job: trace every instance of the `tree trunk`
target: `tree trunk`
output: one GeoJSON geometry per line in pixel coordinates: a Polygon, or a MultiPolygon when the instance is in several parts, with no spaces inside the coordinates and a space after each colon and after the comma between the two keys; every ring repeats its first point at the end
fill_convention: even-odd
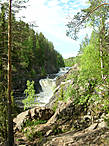
{"type": "Polygon", "coordinates": [[[104,79],[103,71],[104,67],[103,62],[103,51],[102,44],[102,40],[100,38],[100,57],[101,69],[101,78],[104,79]]]}
{"type": "Polygon", "coordinates": [[[103,80],[104,78],[104,70],[103,72],[104,68],[104,58],[103,60],[104,54],[103,55],[104,50],[104,46],[105,38],[104,40],[105,36],[105,14],[101,19],[101,25],[100,38],[100,52],[101,66],[101,76],[103,80]]]}
{"type": "Polygon", "coordinates": [[[11,92],[11,8],[12,0],[9,0],[9,10],[8,25],[8,146],[13,146],[14,142],[13,125],[13,121],[12,112],[12,107],[11,92]]]}

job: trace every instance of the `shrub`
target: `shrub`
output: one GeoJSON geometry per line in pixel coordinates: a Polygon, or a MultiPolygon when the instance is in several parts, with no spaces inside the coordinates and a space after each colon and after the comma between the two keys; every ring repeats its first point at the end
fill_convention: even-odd
{"type": "Polygon", "coordinates": [[[27,98],[22,101],[24,105],[24,110],[31,107],[35,102],[36,99],[34,85],[34,81],[30,82],[31,81],[27,80],[27,89],[25,89],[24,93],[24,95],[25,93],[27,98]]]}

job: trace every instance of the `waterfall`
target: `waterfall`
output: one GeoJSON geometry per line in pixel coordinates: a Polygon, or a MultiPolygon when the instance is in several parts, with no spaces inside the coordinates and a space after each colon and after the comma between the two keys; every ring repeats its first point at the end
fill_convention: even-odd
{"type": "Polygon", "coordinates": [[[38,99],[37,97],[38,103],[41,105],[39,106],[47,104],[49,101],[51,97],[52,97],[56,87],[56,81],[57,77],[61,76],[69,71],[70,67],[62,67],[64,68],[60,68],[60,70],[57,74],[49,75],[48,76],[46,79],[41,79],[39,82],[41,86],[42,90],[38,95],[37,93],[37,95],[38,99]],[[52,79],[50,78],[55,77],[52,79]]]}
{"type": "Polygon", "coordinates": [[[37,97],[38,103],[41,105],[39,106],[44,105],[49,102],[49,99],[53,96],[53,92],[56,86],[56,82],[55,79],[51,79],[47,78],[45,79],[41,79],[39,82],[41,86],[42,90],[38,95],[37,93],[38,99],[37,97]]]}
{"type": "MultiPolygon", "coordinates": [[[[43,79],[42,78],[39,82],[41,86],[42,90],[40,93],[35,95],[36,99],[35,98],[35,102],[33,106],[36,106],[36,103],[38,103],[38,106],[43,106],[47,104],[47,102],[48,104],[51,97],[52,97],[56,88],[56,79],[61,76],[68,72],[70,68],[68,67],[64,67],[66,68],[60,68],[60,71],[56,74],[50,74],[46,77],[48,78],[43,79]]],[[[23,105],[22,100],[25,99],[25,96],[20,97],[16,98],[16,99],[15,101],[20,108],[23,108],[23,105]]]]}

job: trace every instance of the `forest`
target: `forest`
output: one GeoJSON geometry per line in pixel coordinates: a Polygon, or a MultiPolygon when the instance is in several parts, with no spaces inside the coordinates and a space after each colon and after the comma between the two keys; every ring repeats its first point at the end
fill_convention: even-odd
{"type": "MultiPolygon", "coordinates": [[[[12,69],[13,90],[20,89],[20,88],[24,90],[24,88],[22,88],[25,83],[26,80],[29,79],[33,79],[38,78],[35,76],[39,76],[39,78],[45,76],[50,73],[54,73],[58,71],[61,66],[64,66],[64,62],[62,57],[60,53],[59,53],[55,50],[54,49],[53,43],[49,41],[48,40],[41,32],[39,33],[35,32],[29,25],[21,20],[19,21],[16,20],[14,12],[12,14],[12,69]]],[[[8,39],[7,32],[8,31],[7,16],[6,4],[3,4],[1,8],[1,15],[0,20],[1,24],[0,31],[0,35],[1,42],[0,40],[1,51],[0,55],[1,61],[1,67],[3,74],[3,76],[6,76],[7,62],[7,43],[8,39]]]]}
{"type": "MultiPolygon", "coordinates": [[[[83,29],[88,28],[92,31],[90,38],[87,34],[82,42],[77,56],[67,59],[63,59],[62,55],[55,50],[52,42],[49,41],[41,32],[39,33],[35,32],[33,28],[26,23],[21,20],[16,20],[15,13],[15,7],[19,8],[21,6],[21,2],[15,1],[13,10],[11,13],[12,36],[11,45],[12,78],[12,82],[11,99],[12,97],[11,105],[14,110],[15,106],[13,100],[14,95],[18,92],[23,92],[25,88],[27,80],[32,80],[37,81],[42,78],[51,73],[56,73],[60,67],[68,66],[72,67],[72,71],[67,75],[63,78],[65,84],[61,84],[55,97],[56,98],[52,106],[51,106],[55,116],[57,109],[61,108],[61,102],[66,105],[70,100],[73,105],[73,109],[75,112],[72,116],[62,115],[61,111],[57,116],[59,119],[53,123],[50,130],[52,131],[51,135],[61,134],[70,131],[70,132],[79,131],[84,127],[86,128],[90,126],[90,122],[85,123],[86,121],[81,120],[82,114],[88,114],[89,110],[95,114],[98,119],[100,118],[101,114],[107,114],[104,119],[109,125],[109,21],[109,3],[105,0],[88,0],[89,6],[88,8],[81,9],[81,11],[74,15],[74,17],[70,18],[66,26],[67,26],[66,35],[71,38],[75,40],[79,39],[79,32],[83,29]],[[75,126],[75,122],[80,121],[79,120],[83,122],[82,128],[80,124],[75,126]],[[61,126],[65,124],[70,127],[63,130],[61,126]],[[98,112],[99,112],[99,116],[97,117],[98,112]]],[[[8,63],[8,52],[9,46],[8,37],[9,21],[8,17],[9,13],[8,8],[9,7],[8,3],[3,3],[3,1],[0,1],[1,6],[0,15],[0,136],[2,141],[9,141],[9,146],[12,146],[13,142],[13,138],[8,136],[10,132],[13,136],[12,127],[9,129],[9,115],[14,116],[15,112],[9,113],[9,105],[8,100],[9,96],[7,90],[9,91],[8,86],[8,81],[7,77],[8,71],[7,67],[8,63]]],[[[31,130],[28,137],[28,131],[24,132],[24,130],[22,133],[26,134],[29,140],[32,141],[38,138],[39,141],[43,141],[44,136],[45,138],[44,132],[36,131],[33,130],[34,128],[30,126],[31,130]]],[[[71,110],[67,109],[66,112],[70,112],[71,110]]],[[[99,125],[100,122],[96,123],[99,125]]],[[[65,112],[65,109],[62,110],[65,112]]],[[[99,144],[103,144],[102,142],[99,144]]],[[[108,145],[109,143],[105,143],[108,145]]]]}
{"type": "MultiPolygon", "coordinates": [[[[64,66],[64,61],[60,53],[55,50],[54,47],[53,43],[48,40],[44,35],[42,32],[35,32],[33,28],[27,23],[21,20],[17,20],[15,16],[19,8],[24,8],[26,1],[13,1],[11,17],[11,23],[12,27],[11,28],[12,32],[11,43],[11,59],[12,73],[11,71],[12,77],[12,95],[16,95],[23,92],[26,86],[26,81],[29,80],[35,80],[36,82],[36,87],[37,89],[37,84],[39,80],[40,79],[51,73],[56,73],[59,69],[59,68],[64,66]]],[[[9,14],[8,9],[9,5],[7,0],[7,2],[1,1],[0,2],[0,138],[2,135],[6,140],[7,136],[7,95],[8,81],[7,77],[8,71],[7,66],[8,68],[8,18],[9,14]]]]}

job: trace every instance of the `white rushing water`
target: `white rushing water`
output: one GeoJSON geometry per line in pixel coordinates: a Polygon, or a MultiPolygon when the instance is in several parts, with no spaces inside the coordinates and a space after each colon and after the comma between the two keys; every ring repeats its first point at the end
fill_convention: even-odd
{"type": "Polygon", "coordinates": [[[41,91],[38,95],[37,93],[38,99],[37,97],[38,103],[41,105],[39,106],[47,104],[52,96],[53,96],[54,91],[56,87],[56,81],[57,77],[61,76],[69,71],[70,68],[68,67],[64,67],[66,68],[60,68],[60,71],[56,74],[52,75],[55,77],[52,79],[48,77],[45,79],[41,79],[39,82],[41,86],[42,90],[42,93],[41,91]]]}
{"type": "MultiPolygon", "coordinates": [[[[60,68],[60,71],[56,74],[52,74],[48,75],[48,77],[44,79],[41,79],[39,82],[41,86],[42,90],[40,93],[35,95],[36,99],[34,105],[32,106],[36,106],[36,104],[40,106],[43,106],[47,104],[47,102],[48,104],[50,99],[53,95],[56,87],[56,79],[61,76],[68,72],[70,68],[71,67],[66,67],[64,68],[60,68]]],[[[22,108],[23,108],[22,100],[26,98],[24,97],[18,97],[17,99],[16,97],[16,102],[19,107],[22,108]]]]}

